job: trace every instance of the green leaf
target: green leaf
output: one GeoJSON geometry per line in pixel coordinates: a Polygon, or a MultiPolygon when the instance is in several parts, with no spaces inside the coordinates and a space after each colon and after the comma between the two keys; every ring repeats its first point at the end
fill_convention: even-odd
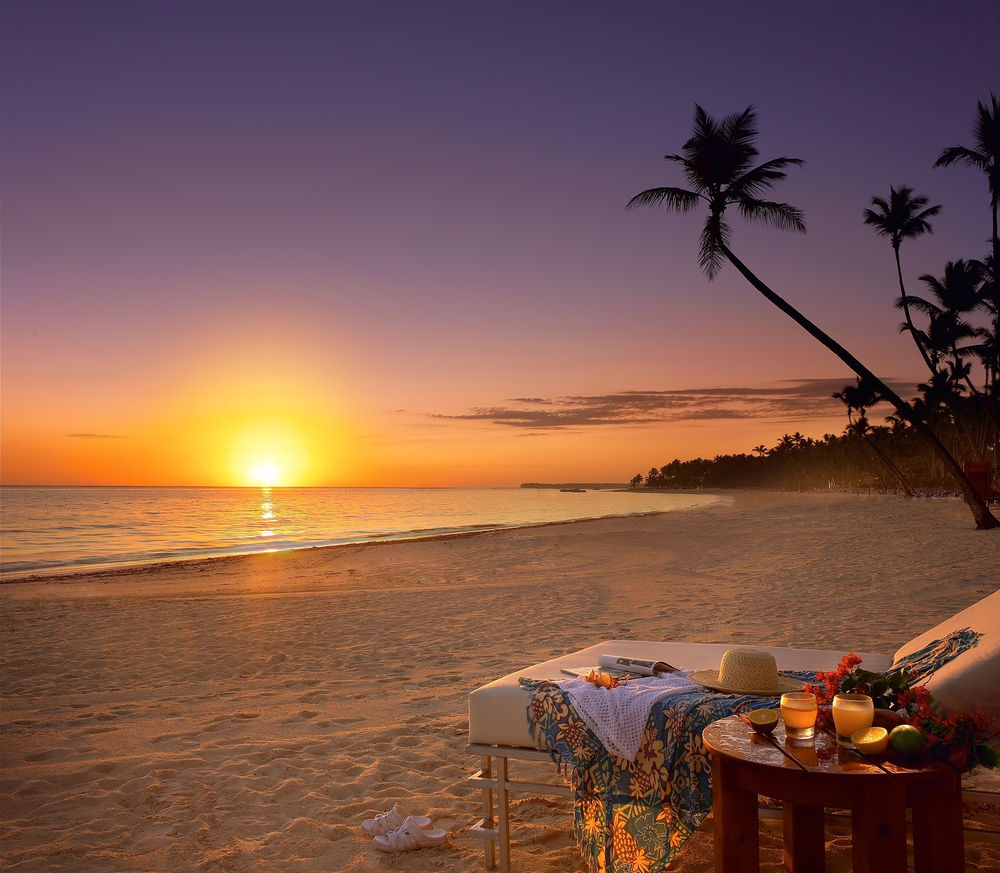
{"type": "Polygon", "coordinates": [[[989,769],[997,768],[1000,764],[1000,754],[994,749],[984,744],[975,745],[975,755],[977,763],[989,769]]]}
{"type": "Polygon", "coordinates": [[[897,691],[901,690],[904,688],[908,687],[908,682],[907,678],[902,671],[898,671],[890,675],[890,683],[892,688],[897,691]]]}

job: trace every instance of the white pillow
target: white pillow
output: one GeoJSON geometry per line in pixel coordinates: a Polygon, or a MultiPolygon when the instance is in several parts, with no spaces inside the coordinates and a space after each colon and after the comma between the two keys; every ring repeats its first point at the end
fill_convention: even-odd
{"type": "Polygon", "coordinates": [[[926,684],[930,692],[941,704],[950,709],[980,708],[1000,715],[1000,589],[905,644],[895,654],[893,664],[894,669],[905,658],[912,656],[906,666],[918,673],[918,684],[926,684]],[[934,668],[943,659],[943,664],[934,668]]]}

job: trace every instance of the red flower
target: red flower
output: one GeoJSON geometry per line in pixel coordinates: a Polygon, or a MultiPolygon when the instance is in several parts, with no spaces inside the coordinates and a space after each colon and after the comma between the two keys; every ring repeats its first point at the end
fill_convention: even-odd
{"type": "Polygon", "coordinates": [[[816,695],[818,704],[818,724],[826,725],[832,724],[832,700],[841,689],[870,694],[880,701],[877,705],[887,705],[899,712],[925,736],[927,753],[949,762],[960,771],[967,771],[981,761],[986,766],[996,766],[997,756],[981,756],[982,740],[1000,731],[1000,719],[980,710],[947,711],[935,700],[926,686],[910,686],[911,676],[891,675],[890,687],[876,694],[872,689],[872,683],[885,689],[886,676],[858,669],[862,659],[852,652],[842,658],[835,671],[821,671],[816,674],[816,682],[806,684],[805,690],[816,695]]]}

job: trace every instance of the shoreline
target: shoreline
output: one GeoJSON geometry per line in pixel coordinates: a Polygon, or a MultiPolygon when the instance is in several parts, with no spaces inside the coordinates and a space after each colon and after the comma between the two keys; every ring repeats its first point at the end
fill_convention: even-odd
{"type": "MultiPolygon", "coordinates": [[[[128,577],[138,574],[163,572],[170,567],[186,568],[204,563],[246,559],[264,555],[281,554],[455,539],[556,525],[577,524],[607,519],[623,519],[702,510],[721,502],[734,500],[736,495],[752,493],[849,497],[859,499],[901,499],[904,495],[894,492],[848,491],[824,491],[790,492],[768,489],[651,489],[642,487],[637,489],[618,489],[624,493],[632,491],[651,494],[715,496],[716,500],[705,505],[684,507],[680,509],[657,510],[508,525],[484,525],[429,534],[417,532],[384,535],[374,534],[367,538],[332,543],[294,545],[283,548],[166,558],[133,562],[112,562],[90,565],[78,565],[4,574],[0,563],[0,586],[50,582],[68,584],[75,580],[86,581],[99,576],[128,577]]],[[[917,500],[962,500],[961,495],[932,493],[909,498],[917,500]]],[[[49,487],[45,486],[4,486],[9,487],[49,487]]]]}
{"type": "MultiPolygon", "coordinates": [[[[973,528],[963,503],[771,492],[737,492],[731,501],[689,511],[571,522],[418,541],[379,543],[171,564],[122,576],[94,574],[70,582],[0,585],[0,616],[3,622],[0,799],[0,862],[21,873],[204,869],[248,873],[266,868],[297,873],[416,873],[481,869],[483,846],[467,832],[480,813],[480,792],[466,783],[478,760],[466,753],[468,692],[514,670],[611,638],[786,646],[893,653],[900,645],[996,589],[1000,537],[973,528]],[[397,801],[450,835],[442,847],[388,857],[374,849],[359,823],[397,801]]],[[[585,866],[573,838],[570,800],[518,794],[511,807],[514,868],[584,873],[585,866]]],[[[709,818],[671,867],[677,873],[712,873],[712,838],[709,818]]],[[[967,873],[998,869],[1000,846],[968,842],[967,873]]],[[[850,836],[830,832],[827,873],[850,870],[850,836]]],[[[762,871],[781,870],[781,826],[761,833],[762,871]]],[[[529,781],[552,779],[553,766],[539,763],[538,778],[529,781]]]]}
{"type": "MultiPolygon", "coordinates": [[[[723,488],[710,491],[671,490],[662,493],[716,496],[717,500],[698,506],[689,506],[678,509],[644,511],[622,514],[611,514],[562,520],[503,525],[484,524],[448,531],[424,534],[418,531],[394,535],[374,534],[366,538],[341,542],[295,545],[284,548],[262,549],[252,551],[179,557],[137,562],[111,562],[89,566],[81,565],[22,573],[16,571],[5,576],[0,565],[0,586],[11,584],[24,584],[47,581],[69,583],[77,578],[104,575],[126,576],[142,572],[154,572],[159,568],[176,565],[185,566],[199,564],[203,562],[250,558],[263,555],[366,546],[387,545],[468,537],[555,525],[572,524],[616,518],[633,518],[699,510],[726,500],[723,488]]],[[[657,493],[652,489],[647,493],[657,493]]]]}

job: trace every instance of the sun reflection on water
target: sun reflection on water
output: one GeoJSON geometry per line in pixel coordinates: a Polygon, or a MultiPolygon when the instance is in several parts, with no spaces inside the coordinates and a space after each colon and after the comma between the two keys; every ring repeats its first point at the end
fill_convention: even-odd
{"type": "MultiPolygon", "coordinates": [[[[260,520],[265,522],[269,521],[273,522],[276,518],[272,496],[272,489],[266,486],[261,488],[260,520]]],[[[259,536],[263,538],[272,537],[276,535],[276,531],[271,527],[259,529],[259,536]]]]}

